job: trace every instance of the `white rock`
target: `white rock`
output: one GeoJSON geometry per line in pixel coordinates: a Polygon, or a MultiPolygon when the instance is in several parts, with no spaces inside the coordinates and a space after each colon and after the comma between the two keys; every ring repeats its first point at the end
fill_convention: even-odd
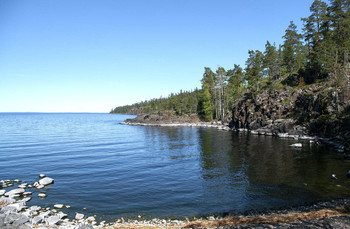
{"type": "Polygon", "coordinates": [[[44,218],[46,218],[51,215],[52,215],[52,213],[49,209],[48,211],[43,212],[39,215],[42,216],[44,218]]]}
{"type": "Polygon", "coordinates": [[[27,198],[23,198],[22,201],[25,202],[29,202],[31,199],[31,197],[25,197],[27,198]]]}
{"type": "Polygon", "coordinates": [[[14,189],[10,191],[5,193],[5,196],[11,196],[9,197],[16,195],[20,195],[24,193],[25,191],[25,190],[21,188],[16,188],[18,189],[14,189]]]}
{"type": "Polygon", "coordinates": [[[60,217],[60,219],[66,218],[68,215],[62,212],[60,212],[56,215],[59,217],[60,217]]]}
{"type": "Polygon", "coordinates": [[[13,203],[15,204],[11,204],[6,207],[8,208],[12,208],[17,210],[15,211],[21,211],[24,207],[22,204],[18,203],[13,203]]]}
{"type": "Polygon", "coordinates": [[[289,134],[287,133],[278,133],[278,135],[277,133],[278,137],[285,138],[289,137],[289,134]]]}
{"type": "Polygon", "coordinates": [[[15,179],[14,181],[15,183],[19,183],[22,182],[18,179],[15,179]]]}
{"type": "Polygon", "coordinates": [[[47,197],[47,195],[43,193],[39,193],[38,196],[39,198],[43,198],[47,197]]]}
{"type": "Polygon", "coordinates": [[[49,226],[53,226],[59,224],[59,223],[61,219],[57,216],[50,216],[46,221],[49,226]]]}
{"type": "Polygon", "coordinates": [[[39,180],[39,184],[46,186],[46,185],[53,184],[54,183],[54,179],[53,179],[49,177],[45,177],[39,180]]]}
{"type": "Polygon", "coordinates": [[[2,196],[0,199],[0,202],[2,202],[6,205],[11,204],[16,202],[16,200],[10,197],[6,197],[2,196]]]}
{"type": "Polygon", "coordinates": [[[20,185],[19,184],[18,188],[23,188],[24,190],[27,186],[27,183],[24,183],[20,185]]]}
{"type": "Polygon", "coordinates": [[[68,209],[70,209],[72,207],[69,205],[64,206],[68,209]]]}
{"type": "Polygon", "coordinates": [[[78,220],[80,220],[84,218],[84,214],[78,213],[76,213],[75,219],[78,220]]]}
{"type": "Polygon", "coordinates": [[[38,189],[42,189],[46,186],[39,184],[39,185],[35,187],[38,189]]]}
{"type": "Polygon", "coordinates": [[[44,217],[40,216],[36,216],[32,219],[32,223],[35,224],[43,223],[44,221],[44,217]]]}
{"type": "Polygon", "coordinates": [[[55,203],[54,208],[61,209],[65,206],[62,204],[56,204],[55,203]]]}
{"type": "Polygon", "coordinates": [[[41,207],[39,206],[33,206],[28,209],[32,211],[37,211],[41,210],[41,207]]]}
{"type": "Polygon", "coordinates": [[[40,173],[39,178],[43,178],[47,176],[45,174],[41,174],[40,173]]]}
{"type": "Polygon", "coordinates": [[[23,195],[25,196],[32,195],[32,192],[24,192],[23,195]]]}
{"type": "Polygon", "coordinates": [[[0,196],[3,196],[5,194],[6,190],[0,190],[0,196]]]}
{"type": "Polygon", "coordinates": [[[289,146],[296,147],[302,147],[302,144],[300,143],[296,143],[289,146]]]}
{"type": "Polygon", "coordinates": [[[95,221],[95,218],[92,216],[91,216],[87,218],[87,221],[91,221],[89,222],[95,221]]]}

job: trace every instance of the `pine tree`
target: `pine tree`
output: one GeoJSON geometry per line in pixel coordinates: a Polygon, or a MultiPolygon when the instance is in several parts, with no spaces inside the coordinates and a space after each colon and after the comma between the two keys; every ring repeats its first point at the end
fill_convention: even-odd
{"type": "Polygon", "coordinates": [[[271,45],[269,41],[268,40],[265,46],[265,49],[263,62],[264,68],[267,68],[267,71],[268,75],[271,79],[275,77],[276,77],[277,80],[279,66],[278,65],[278,53],[276,49],[275,45],[271,45]]]}
{"type": "Polygon", "coordinates": [[[350,6],[350,0],[332,0],[330,6],[331,27],[333,30],[333,39],[336,45],[336,50],[335,69],[339,68],[339,66],[344,66],[349,63],[350,38],[350,14],[349,10],[350,6]]]}
{"type": "Polygon", "coordinates": [[[213,117],[213,111],[212,100],[211,95],[209,91],[209,86],[207,83],[203,83],[202,85],[202,89],[199,101],[199,115],[206,121],[212,121],[213,117]]]}
{"type": "MultiPolygon", "coordinates": [[[[307,18],[302,19],[305,23],[303,28],[307,49],[307,67],[309,71],[313,78],[319,78],[326,73],[322,70],[326,64],[325,54],[325,50],[329,49],[329,44],[327,44],[326,39],[328,34],[329,28],[327,25],[328,18],[327,15],[327,4],[324,2],[319,0],[315,0],[312,4],[310,8],[311,15],[307,18]]],[[[315,79],[311,79],[312,81],[315,79]]]]}
{"type": "Polygon", "coordinates": [[[240,66],[235,64],[233,69],[228,70],[227,73],[228,80],[229,100],[229,104],[231,104],[232,105],[234,101],[239,95],[241,93],[241,89],[243,85],[244,81],[244,74],[243,70],[240,66]]]}
{"type": "Polygon", "coordinates": [[[263,77],[263,63],[264,55],[259,50],[253,51],[254,50],[249,50],[248,52],[249,56],[246,62],[245,77],[248,82],[248,87],[252,89],[252,90],[259,91],[259,85],[260,81],[263,77]]]}
{"type": "Polygon", "coordinates": [[[293,21],[291,21],[289,26],[288,27],[285,32],[285,34],[283,37],[285,40],[283,46],[283,63],[286,68],[287,72],[290,73],[296,72],[301,68],[304,63],[304,52],[302,42],[301,40],[302,36],[297,32],[297,28],[293,21]]]}

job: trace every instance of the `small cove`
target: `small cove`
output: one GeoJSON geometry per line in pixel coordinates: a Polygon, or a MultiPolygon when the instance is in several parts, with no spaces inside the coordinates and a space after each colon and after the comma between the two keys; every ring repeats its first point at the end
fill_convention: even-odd
{"type": "Polygon", "coordinates": [[[350,180],[345,175],[350,166],[350,162],[324,147],[313,144],[306,140],[283,139],[274,137],[253,135],[200,127],[173,127],[133,126],[119,125],[122,121],[133,116],[103,114],[52,114],[30,113],[1,113],[0,118],[0,157],[1,179],[18,179],[30,183],[34,182],[39,174],[43,173],[55,179],[55,184],[44,190],[49,196],[43,200],[33,197],[29,205],[52,206],[58,203],[71,205],[70,212],[81,212],[83,208],[87,208],[86,214],[102,216],[109,220],[124,216],[133,216],[141,214],[152,217],[188,217],[200,214],[219,213],[229,211],[241,212],[254,209],[263,209],[284,207],[322,200],[347,197],[350,190],[350,180]],[[303,148],[294,148],[289,145],[298,142],[303,144],[303,148]],[[338,180],[329,179],[333,173],[338,175],[338,180]]]}

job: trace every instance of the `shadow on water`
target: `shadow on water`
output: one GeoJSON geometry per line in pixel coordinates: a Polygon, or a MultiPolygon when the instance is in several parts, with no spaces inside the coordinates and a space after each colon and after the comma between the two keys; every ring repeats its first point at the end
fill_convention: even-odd
{"type": "Polygon", "coordinates": [[[260,209],[275,208],[301,204],[343,196],[348,196],[349,190],[349,182],[345,175],[349,167],[349,161],[339,160],[334,152],[329,152],[324,148],[312,144],[304,140],[302,149],[291,147],[295,140],[264,136],[259,136],[233,132],[218,131],[214,129],[199,129],[198,132],[201,149],[201,156],[200,161],[202,169],[201,173],[203,178],[206,193],[217,193],[229,203],[223,210],[242,211],[253,209],[260,209]],[[335,180],[331,179],[332,173],[339,174],[339,179],[335,180]]]}

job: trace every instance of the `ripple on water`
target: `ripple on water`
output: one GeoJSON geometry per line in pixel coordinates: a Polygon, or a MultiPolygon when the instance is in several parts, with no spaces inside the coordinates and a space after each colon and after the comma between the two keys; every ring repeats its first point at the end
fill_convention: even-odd
{"type": "Polygon", "coordinates": [[[0,157],[1,179],[13,179],[18,178],[29,183],[36,181],[40,173],[44,173],[55,179],[55,184],[44,190],[49,196],[41,201],[34,196],[30,204],[48,206],[59,203],[72,205],[71,212],[80,212],[86,207],[86,213],[101,215],[112,218],[143,213],[154,217],[175,216],[190,216],[215,212],[232,211],[278,207],[310,201],[347,196],[349,192],[350,183],[345,174],[350,166],[349,161],[340,160],[334,153],[304,141],[301,150],[290,147],[296,140],[245,134],[200,127],[174,127],[128,126],[118,124],[130,116],[102,114],[1,114],[0,115],[0,157]],[[338,175],[338,180],[331,180],[329,176],[334,173],[338,175]]]}

